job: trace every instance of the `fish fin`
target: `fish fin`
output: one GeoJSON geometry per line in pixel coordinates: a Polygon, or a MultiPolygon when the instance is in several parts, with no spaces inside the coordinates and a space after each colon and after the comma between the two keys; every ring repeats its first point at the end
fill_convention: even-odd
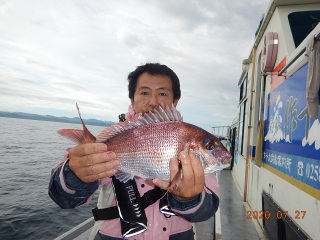
{"type": "Polygon", "coordinates": [[[80,144],[84,141],[85,137],[84,131],[83,130],[69,129],[63,129],[58,131],[58,133],[62,136],[69,139],[70,140],[78,144],[80,144]]]}
{"type": "Polygon", "coordinates": [[[146,125],[160,123],[158,122],[173,121],[178,121],[182,122],[182,118],[179,112],[179,110],[178,112],[172,104],[171,108],[167,106],[165,110],[160,106],[152,112],[151,111],[146,113],[142,116],[141,114],[137,115],[134,120],[130,121],[120,122],[108,127],[101,132],[97,137],[97,142],[104,142],[111,138],[120,134],[126,131],[144,126],[146,125]]]}
{"type": "Polygon", "coordinates": [[[167,104],[165,111],[170,120],[171,121],[175,121],[174,115],[173,114],[171,110],[167,104]]]}
{"type": "Polygon", "coordinates": [[[163,117],[157,109],[154,109],[154,114],[157,119],[161,122],[165,121],[163,117]]]}
{"type": "Polygon", "coordinates": [[[67,129],[63,129],[58,131],[59,134],[65,137],[78,144],[89,143],[91,143],[96,142],[96,138],[92,135],[85,125],[81,117],[80,111],[78,105],[76,104],[77,109],[79,116],[81,122],[83,127],[83,130],[67,129]]]}
{"type": "Polygon", "coordinates": [[[183,120],[179,111],[175,108],[173,104],[172,105],[170,109],[173,114],[173,115],[175,119],[175,121],[179,121],[183,122],[183,120]]]}
{"type": "Polygon", "coordinates": [[[161,108],[161,105],[158,110],[159,114],[163,117],[164,121],[170,121],[170,119],[164,109],[161,108]]]}
{"type": "Polygon", "coordinates": [[[152,118],[149,113],[145,113],[143,117],[145,118],[145,121],[146,119],[149,124],[155,123],[153,119],[152,118]]]}
{"type": "Polygon", "coordinates": [[[90,132],[85,125],[82,119],[81,114],[77,103],[76,105],[80,120],[82,124],[85,137],[84,142],[81,143],[86,143],[95,142],[96,140],[95,136],[90,133],[90,132]]]}
{"type": "Polygon", "coordinates": [[[133,175],[120,171],[118,171],[114,176],[120,181],[125,183],[129,180],[131,180],[135,177],[133,175]]]}

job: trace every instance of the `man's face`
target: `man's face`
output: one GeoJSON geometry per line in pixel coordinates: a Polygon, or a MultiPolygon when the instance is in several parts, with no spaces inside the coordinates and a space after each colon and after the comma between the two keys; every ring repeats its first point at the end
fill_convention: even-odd
{"type": "Polygon", "coordinates": [[[178,100],[173,101],[174,97],[171,81],[169,77],[160,75],[153,75],[146,73],[142,73],[138,79],[136,87],[134,96],[134,100],[130,99],[136,114],[137,113],[141,113],[143,114],[160,106],[165,109],[166,105],[171,106],[172,102],[175,107],[177,106],[178,100]]]}

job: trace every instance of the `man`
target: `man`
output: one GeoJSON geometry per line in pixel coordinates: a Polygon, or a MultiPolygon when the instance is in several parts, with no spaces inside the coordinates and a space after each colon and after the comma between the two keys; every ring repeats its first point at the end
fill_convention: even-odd
{"type": "MultiPolygon", "coordinates": [[[[219,202],[218,194],[219,188],[214,174],[205,177],[201,163],[196,155],[183,151],[179,153],[182,169],[182,178],[177,187],[170,190],[166,197],[169,205],[176,216],[169,217],[159,212],[159,200],[144,210],[148,220],[147,231],[128,239],[193,239],[192,222],[206,221],[216,212],[219,202]]],[[[114,152],[109,152],[107,146],[102,143],[88,143],[78,145],[67,151],[63,162],[55,166],[53,170],[49,187],[49,195],[61,208],[71,208],[89,203],[99,184],[105,186],[111,183],[111,178],[117,171],[116,169],[119,163],[114,152]]],[[[129,85],[129,97],[132,102],[125,119],[130,120],[136,114],[151,111],[160,106],[164,109],[166,105],[177,105],[181,95],[179,79],[171,69],[164,65],[148,63],[139,67],[128,75],[129,85]]],[[[101,239],[113,240],[122,238],[119,218],[104,221],[101,226],[99,232],[101,239]]],[[[156,186],[166,190],[170,184],[158,179],[146,180],[135,178],[136,185],[141,196],[156,186]]],[[[170,174],[172,180],[179,170],[178,159],[173,158],[170,162],[170,174]]],[[[114,199],[111,205],[117,205],[114,199]]]]}

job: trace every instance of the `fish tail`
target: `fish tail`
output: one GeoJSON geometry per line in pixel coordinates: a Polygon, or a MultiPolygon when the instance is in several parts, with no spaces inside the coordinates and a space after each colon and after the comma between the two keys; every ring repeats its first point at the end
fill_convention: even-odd
{"type": "Polygon", "coordinates": [[[65,137],[78,144],[88,143],[92,143],[96,141],[96,139],[90,132],[85,125],[81,117],[80,111],[77,103],[76,105],[79,116],[81,122],[83,127],[83,130],[69,129],[63,129],[58,131],[58,133],[64,137],[65,137]]]}

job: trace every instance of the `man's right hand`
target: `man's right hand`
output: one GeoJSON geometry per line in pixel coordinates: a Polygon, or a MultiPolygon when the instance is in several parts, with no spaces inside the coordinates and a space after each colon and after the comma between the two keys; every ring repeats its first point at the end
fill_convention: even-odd
{"type": "Polygon", "coordinates": [[[100,179],[113,176],[118,170],[114,169],[119,166],[119,162],[116,158],[116,154],[113,152],[107,151],[107,145],[103,143],[87,143],[78,145],[72,148],[69,153],[69,167],[76,175],[80,179],[84,182],[93,182],[100,179]]]}

